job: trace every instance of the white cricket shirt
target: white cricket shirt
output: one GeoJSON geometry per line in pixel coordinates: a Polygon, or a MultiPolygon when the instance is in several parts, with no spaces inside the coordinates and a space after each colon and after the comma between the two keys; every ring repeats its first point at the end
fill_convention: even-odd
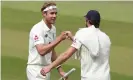
{"type": "Polygon", "coordinates": [[[29,37],[29,51],[28,62],[27,64],[35,65],[39,65],[44,66],[50,64],[51,62],[52,50],[51,52],[46,54],[45,56],[41,56],[38,52],[35,46],[35,45],[40,44],[48,44],[54,40],[55,40],[56,36],[56,30],[55,26],[52,25],[52,27],[50,30],[48,27],[43,20],[41,21],[35,25],[33,27],[30,32],[29,37]]]}
{"type": "Polygon", "coordinates": [[[81,58],[80,57],[81,63],[81,80],[110,80],[110,72],[109,61],[110,47],[111,43],[109,37],[103,32],[99,30],[101,29],[95,28],[93,25],[87,28],[83,28],[78,31],[77,32],[74,38],[74,40],[71,46],[77,49],[79,53],[81,58]]]}

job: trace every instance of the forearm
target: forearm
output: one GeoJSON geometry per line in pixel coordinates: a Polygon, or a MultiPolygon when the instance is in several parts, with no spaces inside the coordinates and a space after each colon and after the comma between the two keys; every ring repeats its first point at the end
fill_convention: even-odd
{"type": "MultiPolygon", "coordinates": [[[[51,61],[53,62],[57,59],[57,55],[54,49],[52,51],[52,56],[51,61]]],[[[59,73],[63,72],[63,70],[61,66],[62,65],[59,65],[56,67],[59,73]]]]}
{"type": "MultiPolygon", "coordinates": [[[[69,57],[70,56],[65,53],[64,53],[62,54],[50,65],[51,67],[52,68],[53,68],[65,62],[69,57]]],[[[61,70],[60,67],[59,70],[61,70]]]]}
{"type": "Polygon", "coordinates": [[[43,56],[49,52],[57,45],[61,42],[61,40],[58,36],[55,41],[51,42],[52,43],[45,45],[39,47],[41,48],[38,48],[38,52],[41,53],[39,54],[43,56]]]}
{"type": "Polygon", "coordinates": [[[61,64],[59,68],[57,68],[57,69],[59,73],[62,72],[63,72],[63,70],[61,66],[61,64]]]}
{"type": "Polygon", "coordinates": [[[64,62],[74,54],[77,50],[76,48],[72,47],[69,48],[69,49],[62,54],[51,64],[49,66],[51,69],[63,63],[64,62]]]}
{"type": "Polygon", "coordinates": [[[57,55],[54,49],[52,51],[52,56],[51,60],[52,62],[56,60],[57,59],[57,55]]]}
{"type": "Polygon", "coordinates": [[[51,59],[52,62],[56,60],[57,58],[57,56],[55,56],[52,58],[51,59]]]}

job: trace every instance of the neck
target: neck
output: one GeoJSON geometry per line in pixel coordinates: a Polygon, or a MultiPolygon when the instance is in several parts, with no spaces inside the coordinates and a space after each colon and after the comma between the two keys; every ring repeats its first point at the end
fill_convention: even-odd
{"type": "Polygon", "coordinates": [[[46,19],[43,19],[43,20],[50,30],[52,27],[53,26],[49,23],[48,22],[46,19]]]}
{"type": "Polygon", "coordinates": [[[89,24],[88,23],[87,27],[91,27],[93,25],[89,24]]]}

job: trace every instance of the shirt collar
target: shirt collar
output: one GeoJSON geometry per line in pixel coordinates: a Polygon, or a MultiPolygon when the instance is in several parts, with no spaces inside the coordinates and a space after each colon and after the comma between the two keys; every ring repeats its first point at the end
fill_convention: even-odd
{"type": "Polygon", "coordinates": [[[54,31],[54,27],[53,24],[51,29],[49,29],[49,28],[46,24],[42,18],[41,24],[42,22],[43,29],[48,32],[53,32],[54,31]]]}
{"type": "Polygon", "coordinates": [[[95,26],[93,25],[90,26],[90,27],[87,28],[95,28],[95,26]]]}

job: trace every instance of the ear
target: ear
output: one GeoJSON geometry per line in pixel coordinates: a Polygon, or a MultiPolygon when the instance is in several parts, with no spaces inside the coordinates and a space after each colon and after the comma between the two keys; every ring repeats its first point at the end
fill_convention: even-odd
{"type": "Polygon", "coordinates": [[[42,12],[42,15],[45,17],[47,13],[46,12],[42,12]]]}
{"type": "Polygon", "coordinates": [[[93,24],[92,21],[89,20],[89,22],[88,20],[89,24],[93,25],[91,24],[93,24]]]}

